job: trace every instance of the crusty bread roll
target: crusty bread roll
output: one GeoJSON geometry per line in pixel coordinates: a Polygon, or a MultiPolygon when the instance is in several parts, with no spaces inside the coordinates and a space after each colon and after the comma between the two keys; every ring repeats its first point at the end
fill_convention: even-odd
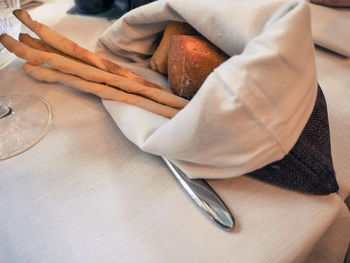
{"type": "Polygon", "coordinates": [[[168,62],[168,49],[171,37],[175,35],[198,35],[198,32],[192,27],[189,24],[175,21],[170,21],[164,32],[160,43],[159,44],[150,61],[150,65],[152,69],[159,72],[163,74],[167,74],[168,62]]]}
{"type": "Polygon", "coordinates": [[[228,56],[206,39],[200,36],[191,36],[177,35],[172,37],[169,45],[168,68],[168,78],[170,87],[174,93],[182,97],[191,99],[211,72],[228,58],[228,56]]]}

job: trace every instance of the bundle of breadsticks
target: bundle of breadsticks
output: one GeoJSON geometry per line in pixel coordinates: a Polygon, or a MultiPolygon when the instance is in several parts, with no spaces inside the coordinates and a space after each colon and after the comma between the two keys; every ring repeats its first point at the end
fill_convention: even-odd
{"type": "Polygon", "coordinates": [[[13,12],[16,17],[25,25],[31,29],[40,39],[34,38],[27,34],[20,34],[18,41],[6,34],[0,35],[0,43],[17,56],[27,61],[23,67],[25,72],[29,74],[34,78],[41,81],[54,82],[58,82],[71,87],[76,88],[82,91],[94,94],[104,99],[119,101],[133,105],[163,116],[169,118],[173,117],[177,112],[187,104],[187,100],[148,80],[144,79],[128,70],[104,58],[81,47],[77,44],[56,32],[45,25],[31,19],[27,11],[19,9],[13,12]]]}

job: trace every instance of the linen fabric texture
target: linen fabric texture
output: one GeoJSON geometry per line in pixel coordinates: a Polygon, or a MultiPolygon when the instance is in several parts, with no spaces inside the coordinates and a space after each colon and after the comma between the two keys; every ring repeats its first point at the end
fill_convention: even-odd
{"type": "Polygon", "coordinates": [[[346,57],[350,57],[350,46],[346,43],[348,43],[348,39],[350,23],[349,8],[333,8],[325,6],[314,4],[310,4],[311,16],[311,25],[313,37],[315,44],[322,47],[337,53],[341,55],[346,57]]]}
{"type": "MultiPolygon", "coordinates": [[[[207,78],[199,90],[186,107],[170,120],[166,118],[123,103],[104,100],[104,105],[125,136],[142,150],[157,155],[165,156],[171,160],[191,178],[220,179],[244,175],[260,170],[255,175],[274,183],[261,169],[285,158],[295,146],[309,119],[314,107],[318,90],[313,42],[311,32],[309,5],[303,1],[237,1],[166,0],[154,2],[131,11],[118,20],[100,37],[97,51],[139,74],[163,85],[168,83],[165,77],[149,69],[148,62],[156,47],[169,21],[179,21],[189,23],[200,33],[231,57],[214,70],[207,78]]],[[[298,190],[311,192],[310,187],[289,183],[300,176],[309,176],[304,167],[294,165],[289,172],[274,173],[274,178],[278,178],[277,184],[298,190]]],[[[335,190],[322,191],[319,194],[325,194],[335,190]]],[[[313,171],[314,177],[318,177],[318,171],[313,171]]],[[[332,171],[330,176],[335,177],[332,171]]]]}

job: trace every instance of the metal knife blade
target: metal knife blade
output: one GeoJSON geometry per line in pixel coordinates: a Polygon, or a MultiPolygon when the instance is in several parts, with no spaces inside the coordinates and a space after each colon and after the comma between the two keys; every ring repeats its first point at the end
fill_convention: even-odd
{"type": "Polygon", "coordinates": [[[225,230],[229,231],[233,230],[235,225],[235,221],[231,213],[224,203],[218,195],[204,179],[190,179],[185,173],[166,158],[162,157],[163,160],[166,164],[174,176],[179,182],[184,189],[200,208],[218,225],[225,230]]]}

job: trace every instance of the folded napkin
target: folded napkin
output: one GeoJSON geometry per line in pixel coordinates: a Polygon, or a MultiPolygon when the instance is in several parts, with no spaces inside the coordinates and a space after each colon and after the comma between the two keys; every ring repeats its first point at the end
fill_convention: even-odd
{"type": "Polygon", "coordinates": [[[24,9],[29,9],[35,7],[36,7],[43,4],[44,3],[43,1],[35,0],[21,0],[20,3],[21,8],[24,9]]]}
{"type": "MultiPolygon", "coordinates": [[[[315,66],[314,49],[310,26],[310,14],[308,4],[302,1],[267,1],[253,0],[249,1],[219,0],[213,1],[191,0],[165,0],[151,3],[131,11],[113,24],[101,37],[97,51],[116,60],[130,63],[124,64],[137,73],[161,84],[167,83],[165,77],[152,71],[147,66],[149,57],[153,54],[159,39],[167,24],[171,20],[187,22],[231,57],[212,72],[188,105],[170,120],[135,107],[112,101],[103,101],[107,110],[126,137],[144,151],[169,158],[192,178],[204,178],[213,179],[233,177],[248,174],[272,183],[302,191],[319,194],[326,194],[337,190],[332,163],[330,155],[325,156],[331,167],[315,170],[308,164],[295,166],[295,159],[303,155],[295,154],[294,162],[276,163],[290,156],[292,150],[308,154],[309,144],[297,143],[305,131],[310,135],[316,127],[305,129],[315,106],[318,89],[315,66]],[[315,184],[310,183],[304,188],[293,181],[304,182],[304,177],[313,174],[311,180],[317,180],[316,185],[323,181],[318,179],[319,171],[323,177],[331,178],[332,183],[325,182],[320,191],[313,189],[315,184]],[[269,172],[271,167],[275,167],[274,173],[269,172]]],[[[328,118],[322,118],[325,123],[322,133],[328,133],[328,118]]],[[[310,158],[299,162],[314,160],[310,158]]],[[[310,154],[319,154],[315,151],[310,154]]]]}
{"type": "Polygon", "coordinates": [[[350,44],[349,46],[350,38],[350,8],[336,8],[318,5],[314,4],[310,4],[312,27],[313,38],[315,43],[316,44],[337,53],[350,58],[350,44]]]}

